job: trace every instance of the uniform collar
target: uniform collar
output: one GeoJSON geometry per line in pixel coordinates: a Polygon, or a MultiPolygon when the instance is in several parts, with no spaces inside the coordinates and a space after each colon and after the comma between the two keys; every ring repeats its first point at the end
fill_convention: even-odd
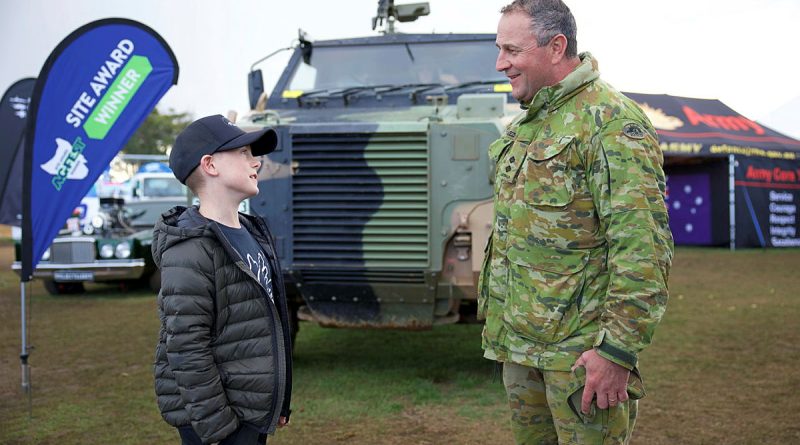
{"type": "Polygon", "coordinates": [[[589,52],[578,54],[581,62],[576,68],[557,84],[540,89],[530,103],[521,105],[522,109],[527,109],[527,115],[531,118],[537,114],[541,108],[546,108],[551,112],[557,109],[599,77],[598,63],[589,52]]]}

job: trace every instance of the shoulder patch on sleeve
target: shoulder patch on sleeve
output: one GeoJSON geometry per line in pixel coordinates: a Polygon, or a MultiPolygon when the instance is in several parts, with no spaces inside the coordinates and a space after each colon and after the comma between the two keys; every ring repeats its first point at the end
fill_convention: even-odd
{"type": "Polygon", "coordinates": [[[638,124],[634,123],[629,123],[624,126],[622,130],[623,134],[629,138],[638,140],[644,138],[646,134],[644,129],[638,124]]]}

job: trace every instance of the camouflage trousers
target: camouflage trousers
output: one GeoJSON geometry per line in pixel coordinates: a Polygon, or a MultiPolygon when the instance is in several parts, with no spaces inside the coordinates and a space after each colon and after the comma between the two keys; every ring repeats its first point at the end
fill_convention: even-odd
{"type": "MultiPolygon", "coordinates": [[[[630,400],[617,406],[601,411],[593,404],[592,409],[595,414],[589,418],[580,413],[580,403],[570,405],[569,398],[583,387],[583,376],[577,376],[571,372],[542,370],[513,363],[503,363],[503,379],[512,413],[512,430],[517,445],[574,444],[588,445],[611,444],[627,444],[634,426],[638,405],[636,400],[630,400]]],[[[573,401],[577,400],[577,396],[573,396],[573,401]]]]}

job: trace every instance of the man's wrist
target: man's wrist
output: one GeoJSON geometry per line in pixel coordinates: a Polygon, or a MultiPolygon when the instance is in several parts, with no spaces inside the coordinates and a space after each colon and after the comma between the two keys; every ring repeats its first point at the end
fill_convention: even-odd
{"type": "Polygon", "coordinates": [[[633,370],[636,366],[638,362],[638,358],[636,354],[626,350],[615,344],[608,337],[605,330],[601,330],[593,346],[598,355],[629,370],[633,370]]]}

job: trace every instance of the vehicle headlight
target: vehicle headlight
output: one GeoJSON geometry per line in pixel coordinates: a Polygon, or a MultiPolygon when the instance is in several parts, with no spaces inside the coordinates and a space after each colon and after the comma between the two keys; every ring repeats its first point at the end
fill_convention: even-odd
{"type": "Polygon", "coordinates": [[[93,217],[91,221],[91,225],[96,229],[100,229],[104,226],[105,222],[105,218],[101,215],[97,215],[93,217]]]}
{"type": "Polygon", "coordinates": [[[43,254],[41,258],[42,261],[49,261],[51,254],[50,248],[47,248],[43,254]]]}
{"type": "Polygon", "coordinates": [[[91,235],[95,232],[95,228],[90,224],[85,224],[87,225],[84,225],[82,230],[85,235],[91,235]]]}
{"type": "Polygon", "coordinates": [[[130,257],[131,251],[130,244],[126,242],[121,242],[116,246],[115,253],[116,257],[121,259],[130,257]]]}
{"type": "Polygon", "coordinates": [[[103,244],[100,248],[100,256],[105,259],[113,258],[114,254],[114,247],[110,244],[103,244]]]}

